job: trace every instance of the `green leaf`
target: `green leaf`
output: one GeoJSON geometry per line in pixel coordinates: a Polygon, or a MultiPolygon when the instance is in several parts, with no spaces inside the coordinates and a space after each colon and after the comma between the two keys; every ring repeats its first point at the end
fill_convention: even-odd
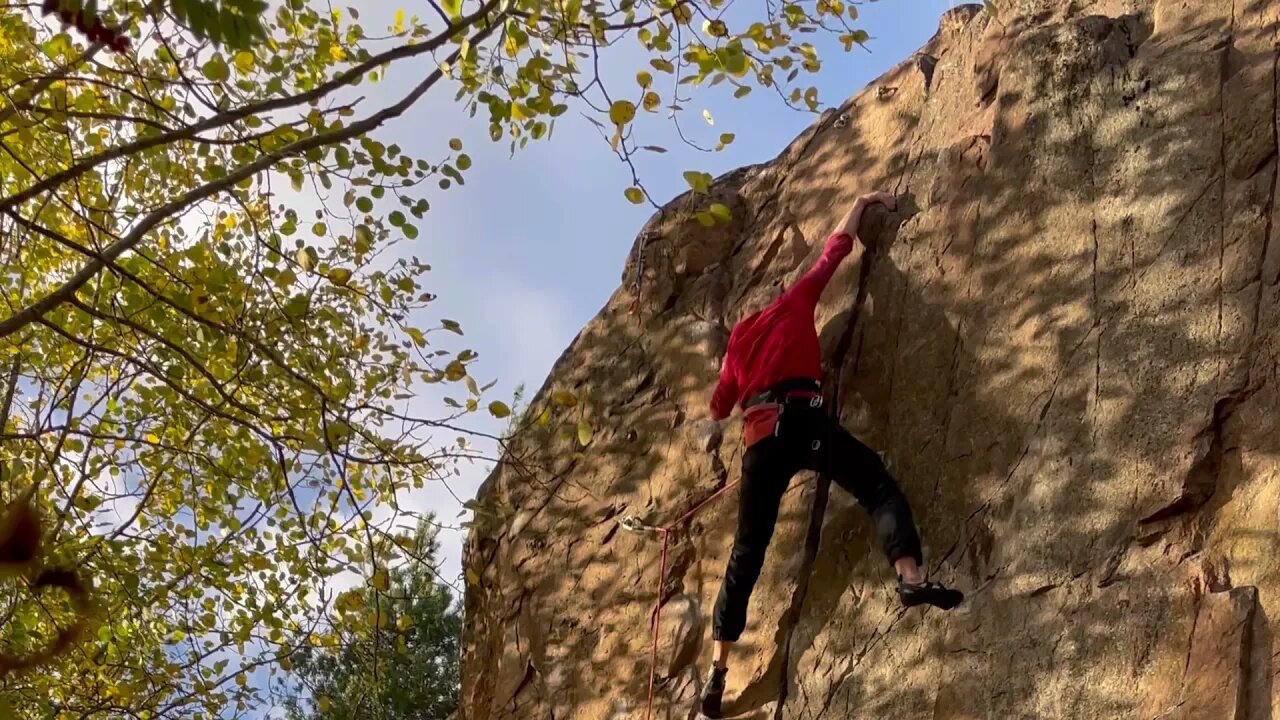
{"type": "Polygon", "coordinates": [[[622,100],[614,102],[611,106],[609,112],[609,118],[616,126],[623,126],[630,122],[635,117],[636,109],[634,104],[628,101],[622,100]]]}
{"type": "Polygon", "coordinates": [[[449,17],[454,20],[458,20],[461,16],[462,0],[442,0],[441,5],[449,17]]]}
{"type": "Polygon", "coordinates": [[[202,73],[208,79],[215,82],[223,82],[229,79],[230,75],[229,69],[225,61],[220,54],[216,54],[202,66],[202,73]]]}
{"type": "Polygon", "coordinates": [[[733,98],[739,99],[744,97],[749,94],[753,89],[749,86],[740,86],[733,94],[733,98]]]}
{"type": "Polygon", "coordinates": [[[463,147],[462,141],[458,138],[453,138],[449,140],[449,146],[452,151],[457,152],[461,151],[463,147]]]}
{"type": "Polygon", "coordinates": [[[455,160],[455,164],[458,170],[465,171],[469,169],[472,165],[472,161],[469,155],[464,153],[459,155],[455,160]]]}
{"type": "Polygon", "coordinates": [[[495,417],[500,419],[508,417],[511,413],[510,409],[506,404],[499,401],[494,401],[489,404],[488,408],[490,413],[495,417]]]}
{"type": "Polygon", "coordinates": [[[719,141],[721,145],[727,145],[731,144],[734,140],[736,136],[732,133],[724,133],[719,136],[719,141]]]}
{"type": "Polygon", "coordinates": [[[710,186],[712,179],[710,175],[704,172],[692,171],[684,171],[683,176],[689,186],[697,193],[703,193],[707,192],[710,186]]]}
{"type": "Polygon", "coordinates": [[[344,268],[335,268],[331,270],[330,269],[328,277],[335,285],[342,286],[348,285],[352,276],[352,272],[348,269],[344,268]]]}
{"type": "Polygon", "coordinates": [[[464,334],[459,323],[456,321],[448,319],[443,319],[441,322],[444,329],[459,335],[461,336],[464,334]]]}
{"type": "Polygon", "coordinates": [[[641,204],[644,202],[645,198],[643,191],[637,187],[629,187],[623,192],[627,200],[634,204],[641,204]]]}
{"type": "Polygon", "coordinates": [[[388,217],[389,223],[394,227],[400,227],[405,223],[407,219],[403,212],[397,210],[391,212],[388,217]]]}
{"type": "Polygon", "coordinates": [[[363,253],[368,252],[371,248],[373,241],[373,237],[371,232],[367,226],[363,225],[357,225],[354,231],[354,239],[357,253],[363,253]]]}
{"type": "Polygon", "coordinates": [[[637,82],[642,89],[646,89],[650,87],[653,79],[651,74],[645,71],[639,71],[636,75],[637,82]]]}
{"type": "Polygon", "coordinates": [[[699,224],[705,227],[711,227],[715,225],[716,221],[715,217],[708,212],[700,211],[695,214],[695,218],[699,224]]]}
{"type": "Polygon", "coordinates": [[[731,212],[728,207],[720,203],[712,203],[707,211],[712,215],[712,217],[724,223],[730,222],[731,218],[731,212]]]}

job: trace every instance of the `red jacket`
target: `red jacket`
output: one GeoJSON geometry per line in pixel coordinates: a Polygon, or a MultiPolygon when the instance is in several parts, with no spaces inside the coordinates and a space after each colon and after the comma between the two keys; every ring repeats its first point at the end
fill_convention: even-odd
{"type": "Polygon", "coordinates": [[[712,416],[717,420],[728,418],[735,406],[783,380],[795,378],[822,379],[821,355],[814,317],[817,302],[841,261],[852,252],[853,239],[846,233],[836,233],[829,238],[819,261],[774,303],[737,323],[731,333],[722,367],[721,376],[711,401],[712,416]]]}

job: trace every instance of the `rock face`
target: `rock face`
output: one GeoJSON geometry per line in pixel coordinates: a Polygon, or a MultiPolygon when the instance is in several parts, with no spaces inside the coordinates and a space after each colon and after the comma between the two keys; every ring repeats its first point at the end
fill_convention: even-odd
{"type": "Polygon", "coordinates": [[[825,293],[817,318],[828,353],[848,339],[830,374],[845,425],[881,452],[916,508],[931,573],[970,592],[957,612],[901,611],[862,510],[845,494],[806,474],[793,481],[730,674],[729,715],[754,718],[928,718],[952,720],[1023,718],[1270,719],[1280,707],[1272,619],[1280,613],[1280,242],[1276,236],[1278,0],[1010,0],[995,18],[973,6],[952,10],[928,46],[820,120],[773,161],[719,178],[711,193],[733,210],[733,223],[705,230],[691,215],[706,199],[679,198],[648,222],[628,260],[620,289],[559,360],[529,417],[566,389],[580,396],[567,433],[533,422],[480,492],[496,514],[474,528],[468,547],[463,714],[468,720],[645,717],[653,601],[662,594],[654,718],[689,718],[710,650],[710,613],[733,536],[735,496],[719,499],[672,534],[666,577],[659,578],[661,540],[619,529],[624,515],[665,526],[738,475],[742,451],[737,425],[708,453],[707,408],[729,327],[802,272],[857,192],[882,187],[905,197],[897,214],[881,216],[825,293]],[[580,419],[593,431],[583,448],[571,426],[580,419]]]}

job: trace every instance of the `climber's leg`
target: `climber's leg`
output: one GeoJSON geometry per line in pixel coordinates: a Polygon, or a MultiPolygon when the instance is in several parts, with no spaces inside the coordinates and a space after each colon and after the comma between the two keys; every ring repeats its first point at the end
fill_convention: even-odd
{"type": "Polygon", "coordinates": [[[835,420],[828,416],[814,435],[817,442],[811,445],[809,467],[826,474],[841,487],[852,494],[870,514],[877,539],[888,560],[899,574],[898,594],[906,606],[929,604],[948,610],[962,602],[964,594],[927,580],[921,567],[923,563],[920,539],[909,503],[877,453],[856,439],[835,420]]]}
{"type": "Polygon", "coordinates": [[[797,467],[796,461],[787,454],[780,438],[768,437],[751,446],[744,455],[742,481],[740,486],[738,524],[733,546],[715,607],[713,619],[713,639],[719,643],[731,643],[737,641],[745,626],[749,599],[759,575],[776,523],[781,497],[797,467]]]}
{"type": "Polygon", "coordinates": [[[762,566],[775,527],[781,498],[791,478],[798,469],[796,454],[788,449],[782,439],[775,435],[766,437],[749,447],[743,458],[743,476],[740,486],[738,524],[733,546],[713,614],[713,638],[715,642],[715,654],[711,671],[699,695],[698,709],[705,718],[720,718],[730,650],[745,628],[748,603],[762,566]]]}
{"type": "Polygon", "coordinates": [[[824,420],[814,434],[818,444],[811,446],[810,468],[829,476],[835,483],[853,495],[870,514],[877,539],[890,564],[907,568],[923,564],[920,542],[909,503],[875,451],[859,441],[829,416],[823,416],[824,420]]]}

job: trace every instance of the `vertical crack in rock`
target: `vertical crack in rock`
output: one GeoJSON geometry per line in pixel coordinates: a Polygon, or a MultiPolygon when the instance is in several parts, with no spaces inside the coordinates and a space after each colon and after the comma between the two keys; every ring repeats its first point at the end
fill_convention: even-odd
{"type": "Polygon", "coordinates": [[[1221,181],[1219,208],[1219,219],[1217,295],[1217,325],[1215,339],[1215,353],[1217,354],[1219,383],[1223,373],[1224,360],[1222,342],[1224,305],[1226,292],[1224,279],[1225,269],[1227,221],[1226,208],[1229,188],[1228,177],[1227,147],[1228,137],[1227,110],[1227,82],[1230,69],[1230,58],[1234,46],[1235,18],[1234,2],[1232,2],[1231,18],[1225,45],[1221,52],[1221,68],[1219,94],[1220,135],[1219,162],[1221,181]]]}

